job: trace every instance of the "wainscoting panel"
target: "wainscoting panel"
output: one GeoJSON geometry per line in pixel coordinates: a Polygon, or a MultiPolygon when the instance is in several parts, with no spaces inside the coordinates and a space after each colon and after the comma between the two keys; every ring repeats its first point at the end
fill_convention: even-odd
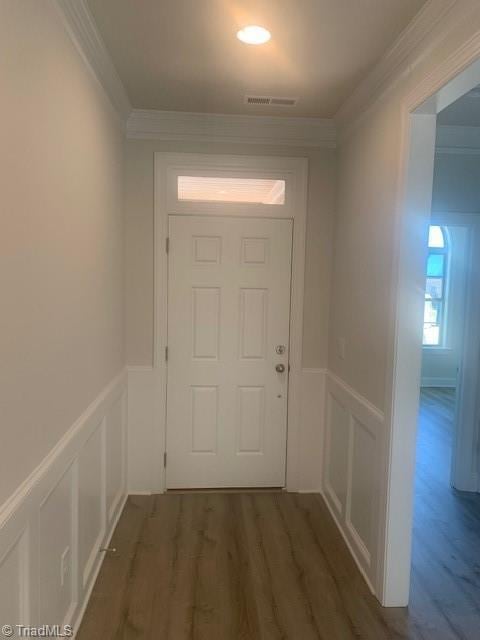
{"type": "Polygon", "coordinates": [[[73,473],[71,465],[56,485],[41,504],[39,512],[39,548],[41,552],[39,556],[39,580],[42,587],[39,594],[39,619],[50,625],[64,623],[76,597],[76,586],[73,580],[73,473]]]}
{"type": "Polygon", "coordinates": [[[332,394],[328,393],[326,400],[327,404],[326,435],[326,448],[328,453],[325,462],[325,490],[338,514],[341,516],[345,514],[347,495],[348,467],[349,457],[350,419],[348,411],[344,405],[332,394]]]}
{"type": "MultiPolygon", "coordinates": [[[[163,491],[163,456],[165,444],[165,434],[162,426],[160,394],[161,385],[158,371],[148,366],[128,366],[128,478],[129,494],[142,494],[163,491]]],[[[321,492],[322,476],[325,380],[325,369],[305,369],[301,372],[300,428],[298,448],[298,460],[297,487],[300,492],[321,492]]]]}
{"type": "Polygon", "coordinates": [[[0,559],[0,621],[2,625],[6,623],[12,625],[25,623],[23,622],[28,619],[28,590],[27,583],[28,579],[27,575],[28,553],[27,540],[28,542],[28,531],[25,529],[18,537],[11,547],[6,551],[0,559]]]}
{"type": "Polygon", "coordinates": [[[121,372],[105,389],[70,428],[49,454],[10,498],[0,508],[0,618],[2,624],[49,625],[71,625],[75,630],[78,626],[104,555],[100,550],[110,539],[126,498],[126,470],[127,372],[121,372]]]}
{"type": "Polygon", "coordinates": [[[333,374],[328,371],[326,382],[326,413],[323,492],[325,500],[352,554],[373,591],[376,582],[377,542],[377,518],[379,495],[378,485],[379,479],[378,460],[380,460],[379,449],[385,417],[380,411],[333,374]]]}
{"type": "Polygon", "coordinates": [[[107,522],[111,523],[114,518],[118,515],[118,509],[125,493],[127,466],[127,394],[124,393],[112,404],[106,416],[106,498],[107,522]]]}
{"type": "Polygon", "coordinates": [[[78,464],[79,468],[79,559],[80,565],[83,569],[82,580],[82,589],[86,586],[92,574],[96,562],[100,560],[98,552],[104,535],[105,523],[105,510],[104,505],[105,499],[104,474],[105,468],[103,462],[104,455],[105,417],[101,422],[97,425],[80,452],[78,464]]]}
{"type": "Polygon", "coordinates": [[[346,520],[347,527],[366,563],[369,567],[371,561],[370,552],[372,548],[373,538],[372,534],[374,493],[375,489],[373,469],[375,464],[376,434],[372,433],[362,422],[353,417],[350,424],[352,444],[349,448],[351,456],[348,474],[349,481],[346,520]]]}

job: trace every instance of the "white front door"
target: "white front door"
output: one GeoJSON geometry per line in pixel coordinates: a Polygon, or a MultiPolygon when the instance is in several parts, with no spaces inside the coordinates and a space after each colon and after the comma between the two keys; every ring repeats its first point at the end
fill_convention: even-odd
{"type": "Polygon", "coordinates": [[[167,456],[166,488],[251,487],[281,487],[285,485],[288,373],[292,232],[292,220],[196,216],[169,216],[168,313],[167,456]]]}

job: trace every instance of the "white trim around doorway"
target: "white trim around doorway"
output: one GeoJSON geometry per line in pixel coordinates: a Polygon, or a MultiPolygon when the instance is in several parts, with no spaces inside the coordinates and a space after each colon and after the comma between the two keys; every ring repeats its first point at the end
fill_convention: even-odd
{"type": "Polygon", "coordinates": [[[401,105],[402,121],[402,138],[395,232],[395,252],[392,279],[392,299],[388,364],[385,411],[386,425],[383,447],[382,489],[379,524],[379,549],[384,550],[379,559],[377,574],[377,596],[384,606],[406,606],[409,599],[416,433],[422,348],[421,325],[428,226],[430,220],[435,149],[436,117],[440,111],[480,83],[480,32],[451,55],[408,95],[401,105]]]}
{"type": "Polygon", "coordinates": [[[166,407],[167,363],[165,359],[165,350],[168,345],[167,326],[168,300],[167,294],[168,280],[168,257],[166,249],[169,215],[227,215],[241,215],[270,218],[289,218],[293,220],[293,239],[290,328],[290,375],[289,379],[286,489],[290,491],[300,490],[300,409],[301,405],[304,281],[308,162],[306,158],[173,153],[156,152],[155,157],[154,180],[154,371],[155,398],[153,407],[158,463],[153,483],[156,491],[165,491],[165,470],[163,464],[166,439],[166,407]],[[177,175],[193,175],[207,175],[283,179],[286,183],[286,199],[284,205],[243,205],[235,203],[196,203],[181,201],[175,196],[176,180],[177,175]]]}

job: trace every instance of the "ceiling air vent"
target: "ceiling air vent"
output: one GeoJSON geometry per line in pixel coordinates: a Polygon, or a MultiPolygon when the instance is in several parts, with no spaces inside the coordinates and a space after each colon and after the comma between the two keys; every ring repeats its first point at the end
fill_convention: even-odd
{"type": "Polygon", "coordinates": [[[276,97],[268,96],[257,96],[247,95],[244,100],[245,104],[251,105],[264,106],[273,106],[292,107],[296,105],[298,100],[297,98],[276,97]]]}
{"type": "Polygon", "coordinates": [[[295,106],[297,102],[297,99],[293,98],[286,98],[272,97],[271,100],[270,104],[276,106],[295,106]]]}

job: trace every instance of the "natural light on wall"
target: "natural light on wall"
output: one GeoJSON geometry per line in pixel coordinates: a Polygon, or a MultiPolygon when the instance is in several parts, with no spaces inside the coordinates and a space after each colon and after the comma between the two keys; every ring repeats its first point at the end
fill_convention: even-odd
{"type": "Polygon", "coordinates": [[[195,176],[178,176],[178,200],[183,201],[244,203],[278,205],[285,205],[285,181],[272,179],[234,178],[195,176]]]}
{"type": "Polygon", "coordinates": [[[445,318],[446,276],[448,257],[448,248],[444,228],[432,224],[429,229],[429,236],[428,245],[429,249],[427,262],[424,313],[423,346],[436,347],[442,346],[445,333],[445,318]]]}

